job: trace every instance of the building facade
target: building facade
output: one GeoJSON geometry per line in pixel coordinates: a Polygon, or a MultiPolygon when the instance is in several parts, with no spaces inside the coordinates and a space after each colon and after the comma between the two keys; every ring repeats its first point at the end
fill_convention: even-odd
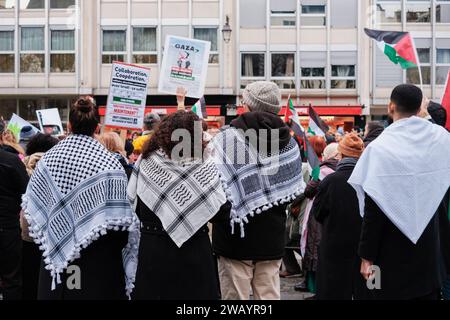
{"type": "Polygon", "coordinates": [[[157,86],[165,36],[170,34],[207,40],[212,42],[205,93],[208,105],[221,107],[216,115],[232,115],[236,110],[225,106],[239,105],[242,90],[247,83],[257,80],[275,81],[282,89],[284,101],[291,97],[301,113],[306,112],[306,106],[313,105],[326,120],[338,124],[361,126],[368,116],[382,119],[386,114],[386,106],[392,86],[404,82],[419,83],[418,70],[404,71],[391,63],[364,33],[364,27],[389,30],[410,31],[415,41],[421,64],[424,92],[430,99],[439,100],[450,65],[450,0],[189,0],[0,0],[0,116],[7,120],[13,112],[30,121],[36,121],[36,109],[55,107],[59,108],[63,121],[67,120],[69,102],[79,94],[94,95],[99,105],[104,105],[108,94],[112,61],[117,60],[151,67],[151,79],[147,102],[150,109],[168,110],[176,104],[175,98],[158,93],[157,86]],[[223,36],[222,31],[227,21],[232,30],[230,39],[223,36]]]}

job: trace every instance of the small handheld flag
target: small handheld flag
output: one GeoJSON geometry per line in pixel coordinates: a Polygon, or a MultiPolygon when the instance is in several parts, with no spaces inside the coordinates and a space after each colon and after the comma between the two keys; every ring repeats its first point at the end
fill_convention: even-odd
{"type": "Polygon", "coordinates": [[[320,117],[317,113],[312,106],[309,106],[309,118],[310,116],[309,124],[308,133],[314,136],[325,136],[325,134],[329,131],[329,127],[326,124],[320,117]]]}
{"type": "Polygon", "coordinates": [[[204,97],[201,97],[199,101],[192,107],[191,111],[197,114],[200,119],[204,119],[206,116],[207,118],[206,102],[204,97]]]}
{"type": "Polygon", "coordinates": [[[445,128],[448,130],[450,130],[450,70],[449,70],[443,96],[441,104],[446,111],[447,116],[445,128]]]}

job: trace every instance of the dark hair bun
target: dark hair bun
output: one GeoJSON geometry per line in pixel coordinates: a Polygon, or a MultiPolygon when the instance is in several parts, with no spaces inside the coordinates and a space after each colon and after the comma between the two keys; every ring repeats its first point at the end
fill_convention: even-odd
{"type": "Polygon", "coordinates": [[[69,115],[69,120],[74,134],[81,134],[91,136],[93,135],[96,129],[99,122],[99,115],[93,98],[88,96],[84,96],[86,97],[81,97],[76,100],[71,109],[69,115]]]}
{"type": "Polygon", "coordinates": [[[84,113],[91,113],[94,106],[92,102],[92,100],[87,97],[82,97],[84,98],[79,98],[74,105],[77,110],[78,108],[78,111],[84,113]]]}

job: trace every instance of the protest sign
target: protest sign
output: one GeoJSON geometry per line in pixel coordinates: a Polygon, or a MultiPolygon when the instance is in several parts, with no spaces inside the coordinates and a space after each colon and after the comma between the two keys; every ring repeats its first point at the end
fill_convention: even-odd
{"type": "Polygon", "coordinates": [[[37,110],[36,112],[40,127],[41,131],[46,134],[50,134],[54,136],[62,135],[64,132],[63,127],[59,113],[58,109],[53,108],[51,109],[37,110]]]}
{"type": "Polygon", "coordinates": [[[204,94],[204,90],[207,72],[211,42],[172,36],[167,36],[165,44],[163,61],[162,63],[159,82],[159,91],[165,93],[176,95],[177,87],[184,87],[187,92],[186,96],[193,98],[201,98],[204,94]]]}
{"type": "Polygon", "coordinates": [[[8,123],[7,129],[11,130],[15,137],[18,142],[25,138],[25,134],[27,137],[32,136],[40,131],[38,129],[28,122],[22,118],[15,114],[14,113],[11,119],[8,123]]]}
{"type": "Polygon", "coordinates": [[[105,125],[107,126],[125,129],[142,129],[147,95],[147,90],[150,77],[150,69],[140,66],[127,64],[119,62],[114,62],[112,66],[112,70],[110,88],[107,105],[105,119],[105,125]]]}

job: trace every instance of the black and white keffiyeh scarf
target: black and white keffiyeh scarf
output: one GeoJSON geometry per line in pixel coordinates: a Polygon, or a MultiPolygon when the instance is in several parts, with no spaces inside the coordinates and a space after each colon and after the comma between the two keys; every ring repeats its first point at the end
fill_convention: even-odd
{"type": "Polygon", "coordinates": [[[50,270],[53,279],[52,290],[60,283],[60,274],[67,268],[70,263],[82,255],[82,250],[109,230],[122,231],[129,231],[129,242],[123,250],[123,259],[127,294],[131,293],[136,272],[139,234],[139,221],[132,209],[126,194],[127,184],[127,178],[121,164],[97,141],[90,137],[82,135],[71,135],[45,154],[38,164],[30,180],[22,205],[27,220],[30,226],[30,234],[43,252],[46,269],[50,270]]]}
{"type": "Polygon", "coordinates": [[[212,141],[211,152],[219,172],[228,201],[232,204],[231,213],[231,226],[233,234],[235,222],[241,226],[241,237],[245,237],[244,224],[249,222],[248,215],[253,216],[268,210],[273,207],[293,200],[304,191],[305,185],[302,175],[302,161],[298,146],[293,138],[277,152],[269,154],[260,153],[254,146],[246,140],[242,130],[231,127],[220,132],[212,141]]]}
{"type": "Polygon", "coordinates": [[[139,160],[134,169],[128,188],[128,196],[136,209],[137,197],[153,212],[158,216],[165,230],[179,248],[188,240],[216,214],[226,201],[225,193],[222,188],[217,169],[211,158],[177,162],[167,158],[161,150],[153,153],[147,158],[139,160]]]}

